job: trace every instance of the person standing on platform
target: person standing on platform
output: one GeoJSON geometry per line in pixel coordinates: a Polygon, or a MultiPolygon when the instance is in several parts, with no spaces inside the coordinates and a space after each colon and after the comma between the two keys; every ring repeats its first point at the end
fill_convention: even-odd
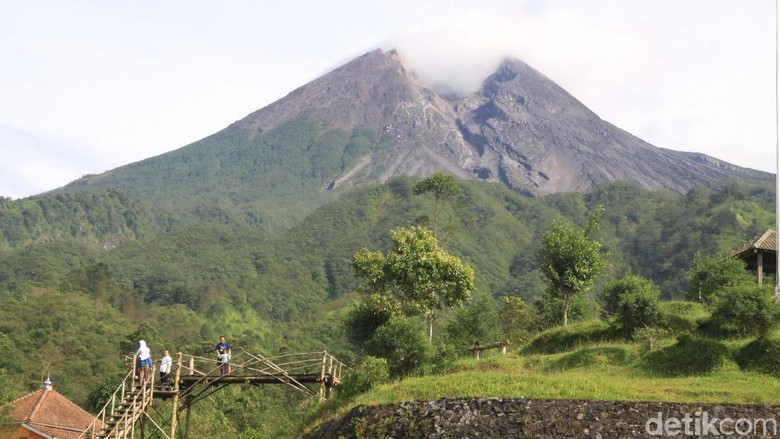
{"type": "Polygon", "coordinates": [[[149,379],[151,374],[152,358],[150,353],[150,349],[146,344],[145,340],[139,340],[139,348],[136,353],[136,360],[140,370],[139,372],[140,382],[142,385],[149,379]]]}
{"type": "Polygon", "coordinates": [[[232,351],[231,346],[226,340],[225,336],[223,335],[219,337],[220,342],[216,344],[215,349],[217,357],[218,363],[220,366],[220,375],[226,375],[230,373],[230,366],[229,361],[232,355],[232,351]]]}
{"type": "Polygon", "coordinates": [[[164,355],[160,361],[160,382],[162,386],[169,386],[171,382],[170,372],[172,368],[172,359],[170,355],[168,350],[164,350],[164,355]]]}

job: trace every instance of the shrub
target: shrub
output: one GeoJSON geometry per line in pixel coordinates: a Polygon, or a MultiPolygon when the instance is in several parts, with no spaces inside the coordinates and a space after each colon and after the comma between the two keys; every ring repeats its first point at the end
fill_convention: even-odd
{"type": "Polygon", "coordinates": [[[744,370],[759,372],[775,376],[780,376],[780,340],[764,338],[762,339],[757,339],[746,345],[736,354],[735,359],[740,368],[744,370]]]}
{"type": "MultiPolygon", "coordinates": [[[[532,329],[536,331],[542,331],[546,329],[560,325],[564,306],[562,300],[545,293],[540,297],[533,301],[534,313],[532,325],[532,329]]],[[[595,300],[589,295],[582,294],[573,297],[570,306],[568,319],[569,323],[586,321],[598,318],[599,312],[599,307],[595,300]]]]}
{"type": "Polygon", "coordinates": [[[624,333],[629,337],[638,328],[653,326],[657,324],[661,316],[659,305],[660,292],[657,286],[651,281],[640,276],[628,275],[621,279],[610,282],[605,288],[601,297],[604,313],[608,316],[614,316],[623,329],[624,333]]]}
{"type": "Polygon", "coordinates": [[[430,357],[431,346],[422,329],[422,323],[416,318],[393,317],[386,323],[378,328],[367,344],[367,351],[370,355],[386,358],[391,376],[395,377],[409,375],[423,365],[430,357]]]}
{"type": "Polygon", "coordinates": [[[626,335],[632,335],[634,331],[640,328],[654,326],[660,320],[659,299],[659,293],[657,289],[654,291],[646,290],[633,292],[623,296],[617,310],[617,320],[622,326],[623,330],[626,335]]]}
{"type": "Polygon", "coordinates": [[[464,356],[467,352],[464,348],[456,346],[450,343],[442,342],[438,342],[433,345],[429,361],[420,370],[424,375],[446,373],[452,364],[458,359],[464,356]]]}
{"type": "Polygon", "coordinates": [[[643,277],[635,275],[628,275],[623,278],[618,280],[613,280],[606,285],[601,295],[602,310],[608,316],[615,316],[618,312],[622,298],[630,294],[642,291],[648,291],[657,292],[658,288],[652,281],[643,277]]]}
{"type": "Polygon", "coordinates": [[[777,322],[778,314],[778,305],[774,303],[771,289],[764,286],[744,284],[727,288],[719,292],[715,300],[715,306],[710,319],[712,328],[724,335],[741,337],[748,336],[755,336],[762,339],[777,322]]]}
{"type": "Polygon", "coordinates": [[[701,375],[709,373],[715,370],[725,361],[728,351],[727,347],[719,341],[710,339],[693,337],[689,334],[680,334],[675,345],[648,353],[645,358],[645,367],[652,372],[667,376],[690,375],[701,375]]]}
{"type": "Polygon", "coordinates": [[[633,333],[633,339],[642,343],[647,350],[651,350],[655,349],[660,341],[664,338],[668,337],[670,332],[668,329],[659,327],[642,327],[633,333]]]}
{"type": "Polygon", "coordinates": [[[356,366],[353,372],[346,377],[343,384],[339,388],[339,395],[346,397],[351,397],[360,393],[363,393],[380,384],[387,382],[389,378],[389,371],[387,359],[370,356],[365,356],[360,364],[356,366]]]}

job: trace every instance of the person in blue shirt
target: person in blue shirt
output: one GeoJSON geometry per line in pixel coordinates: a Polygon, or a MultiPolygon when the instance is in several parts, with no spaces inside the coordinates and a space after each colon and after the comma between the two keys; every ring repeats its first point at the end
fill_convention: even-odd
{"type": "Polygon", "coordinates": [[[218,361],[220,365],[220,371],[221,375],[226,375],[230,373],[230,365],[228,362],[232,354],[230,344],[226,340],[225,336],[223,335],[219,337],[220,342],[216,344],[215,349],[218,361]]]}

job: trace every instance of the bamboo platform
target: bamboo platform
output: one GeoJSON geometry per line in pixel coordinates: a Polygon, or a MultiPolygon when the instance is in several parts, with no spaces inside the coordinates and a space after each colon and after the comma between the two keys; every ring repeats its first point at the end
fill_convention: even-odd
{"type": "Polygon", "coordinates": [[[332,388],[341,383],[342,373],[347,367],[325,351],[277,355],[269,357],[244,351],[234,355],[227,364],[227,373],[214,359],[178,353],[172,381],[164,383],[152,379],[142,383],[137,382],[135,364],[93,422],[79,437],[86,439],[111,438],[135,438],[136,430],[143,432],[143,426],[136,428],[137,423],[150,422],[163,438],[173,439],[178,435],[184,438],[188,437],[190,408],[201,400],[228,385],[256,385],[281,384],[310,397],[319,395],[320,399],[328,398],[332,388]],[[171,402],[170,418],[163,422],[149,415],[147,410],[156,409],[154,400],[171,402]],[[179,416],[183,410],[186,414],[183,428],[179,424],[179,416]]]}

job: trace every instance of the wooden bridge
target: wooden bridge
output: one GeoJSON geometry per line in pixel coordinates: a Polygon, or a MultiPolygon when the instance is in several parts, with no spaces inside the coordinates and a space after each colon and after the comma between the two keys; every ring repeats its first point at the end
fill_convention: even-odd
{"type": "Polygon", "coordinates": [[[137,422],[148,421],[166,438],[175,439],[177,432],[184,438],[188,438],[190,410],[193,405],[227,385],[236,384],[258,385],[277,384],[285,385],[307,396],[317,396],[321,399],[327,398],[332,388],[340,383],[342,374],[346,366],[325,351],[278,355],[271,357],[244,352],[235,355],[230,359],[228,373],[222,374],[220,366],[215,359],[178,353],[174,368],[169,375],[174,375],[170,383],[155,382],[156,367],[152,369],[152,379],[140,384],[136,377],[135,362],[131,360],[132,368],[89,427],[83,431],[79,438],[89,439],[108,438],[135,438],[137,422]],[[167,400],[171,402],[170,417],[166,417],[167,429],[156,419],[149,415],[149,411],[156,409],[155,400],[167,400]],[[183,429],[179,425],[179,417],[183,411],[185,415],[183,429]]]}

